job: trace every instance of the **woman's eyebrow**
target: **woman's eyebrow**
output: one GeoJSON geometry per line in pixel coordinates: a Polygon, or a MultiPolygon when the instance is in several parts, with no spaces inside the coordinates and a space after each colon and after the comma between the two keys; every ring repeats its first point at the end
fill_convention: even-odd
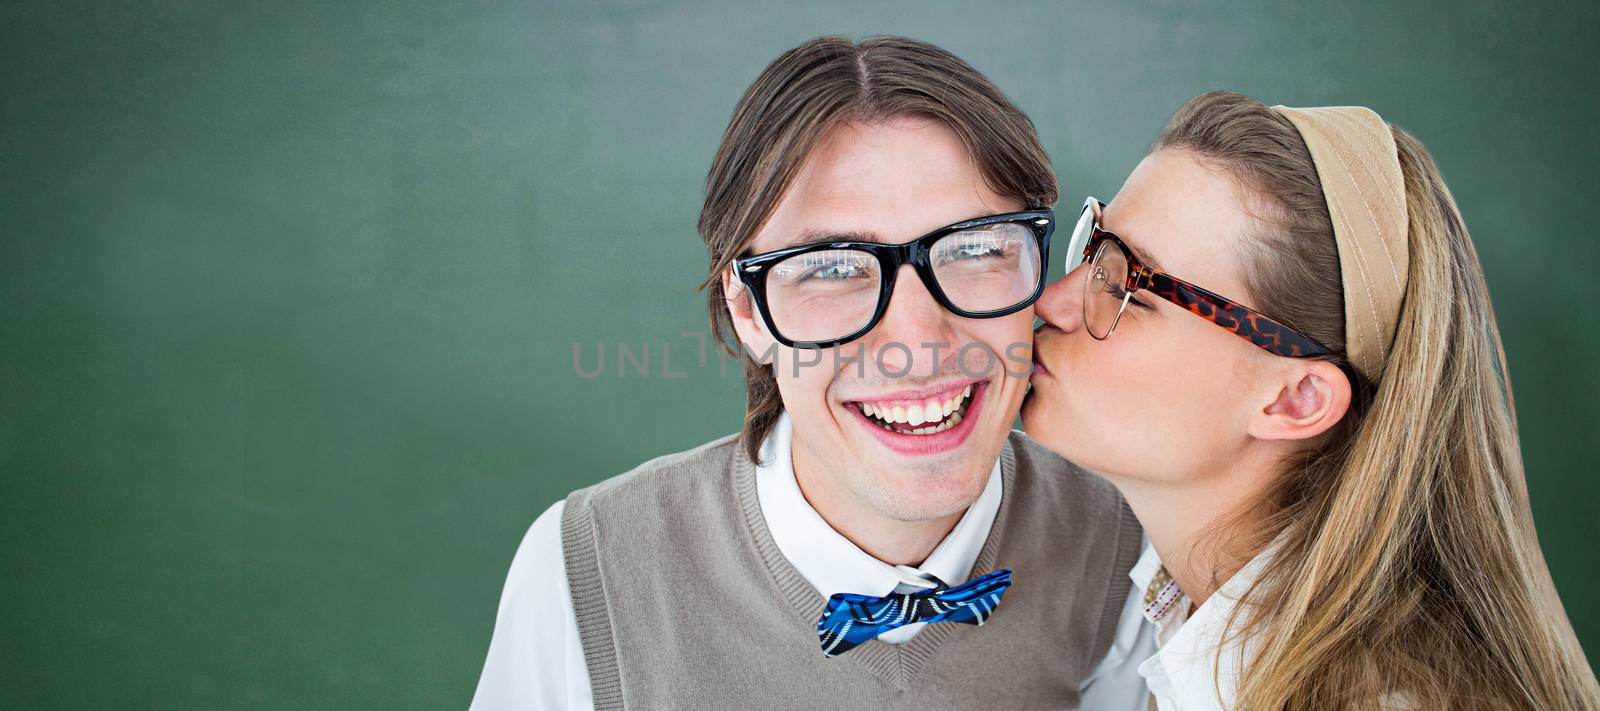
{"type": "MultiPolygon", "coordinates": [[[[1155,259],[1145,250],[1139,247],[1124,233],[1105,226],[1103,216],[1101,222],[1101,228],[1117,237],[1139,263],[1155,271],[1165,271],[1159,261],[1155,259]]],[[[1105,206],[1104,210],[1109,210],[1111,203],[1103,203],[1105,206]]]]}
{"type": "Polygon", "coordinates": [[[1129,249],[1135,259],[1144,266],[1155,271],[1166,271],[1159,261],[1155,259],[1145,250],[1139,247],[1132,241],[1119,233],[1113,233],[1118,235],[1122,240],[1123,244],[1129,249]]]}

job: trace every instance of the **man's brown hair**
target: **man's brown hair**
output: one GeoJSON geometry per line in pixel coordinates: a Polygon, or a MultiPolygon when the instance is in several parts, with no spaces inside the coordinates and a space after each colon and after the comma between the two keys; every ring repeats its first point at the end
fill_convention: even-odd
{"type": "Polygon", "coordinates": [[[747,389],[747,410],[741,437],[749,459],[758,460],[760,446],[784,409],[772,370],[748,356],[733,332],[720,276],[748,246],[779,203],[812,150],[833,127],[846,123],[873,123],[904,115],[935,119],[957,134],[990,189],[1004,197],[1021,199],[1029,210],[1054,206],[1059,194],[1052,168],[1031,121],[977,70],[943,49],[927,43],[900,37],[869,37],[857,43],[838,36],[814,38],[776,58],[761,73],[738,102],[709,171],[698,229],[708,248],[710,271],[701,288],[708,291],[707,307],[716,341],[742,355],[747,389]]]}

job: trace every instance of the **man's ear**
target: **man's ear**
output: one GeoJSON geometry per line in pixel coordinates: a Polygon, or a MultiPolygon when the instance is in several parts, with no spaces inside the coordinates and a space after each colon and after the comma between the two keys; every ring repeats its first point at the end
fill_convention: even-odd
{"type": "Polygon", "coordinates": [[[1336,365],[1324,361],[1297,360],[1292,367],[1284,369],[1278,392],[1274,400],[1263,408],[1257,417],[1252,418],[1247,431],[1254,438],[1270,440],[1304,440],[1318,436],[1335,425],[1348,411],[1352,395],[1350,381],[1336,365]]]}
{"type": "Polygon", "coordinates": [[[741,342],[752,358],[765,365],[771,365],[776,349],[776,342],[766,329],[755,309],[754,298],[747,287],[735,277],[731,264],[721,275],[724,302],[735,330],[741,342]]]}

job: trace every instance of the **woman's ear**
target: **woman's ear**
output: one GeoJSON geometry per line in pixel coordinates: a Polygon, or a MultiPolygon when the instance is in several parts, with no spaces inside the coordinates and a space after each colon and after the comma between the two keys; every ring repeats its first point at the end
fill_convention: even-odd
{"type": "Polygon", "coordinates": [[[1276,398],[1262,409],[1258,416],[1252,418],[1248,431],[1251,436],[1266,440],[1303,440],[1316,437],[1334,426],[1348,411],[1352,395],[1350,382],[1337,366],[1329,362],[1312,360],[1297,360],[1293,367],[1286,368],[1276,398]]]}
{"type": "Polygon", "coordinates": [[[776,343],[755,311],[753,296],[745,285],[735,277],[731,264],[721,275],[725,306],[739,339],[751,358],[764,365],[771,365],[776,351],[776,343]]]}

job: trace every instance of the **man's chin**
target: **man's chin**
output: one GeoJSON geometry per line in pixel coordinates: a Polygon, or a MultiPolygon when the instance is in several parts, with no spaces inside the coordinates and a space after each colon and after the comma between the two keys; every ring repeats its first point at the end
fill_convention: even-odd
{"type": "Polygon", "coordinates": [[[952,496],[929,496],[927,492],[903,492],[899,497],[890,497],[889,500],[879,501],[876,507],[882,515],[889,519],[903,523],[920,523],[947,518],[964,512],[980,497],[984,487],[980,485],[971,491],[952,496]]]}
{"type": "Polygon", "coordinates": [[[940,464],[928,463],[923,466],[880,469],[873,475],[876,480],[875,505],[884,515],[895,520],[906,522],[934,520],[965,511],[982,493],[994,468],[994,457],[982,457],[979,451],[964,451],[960,458],[941,458],[940,464]]]}

